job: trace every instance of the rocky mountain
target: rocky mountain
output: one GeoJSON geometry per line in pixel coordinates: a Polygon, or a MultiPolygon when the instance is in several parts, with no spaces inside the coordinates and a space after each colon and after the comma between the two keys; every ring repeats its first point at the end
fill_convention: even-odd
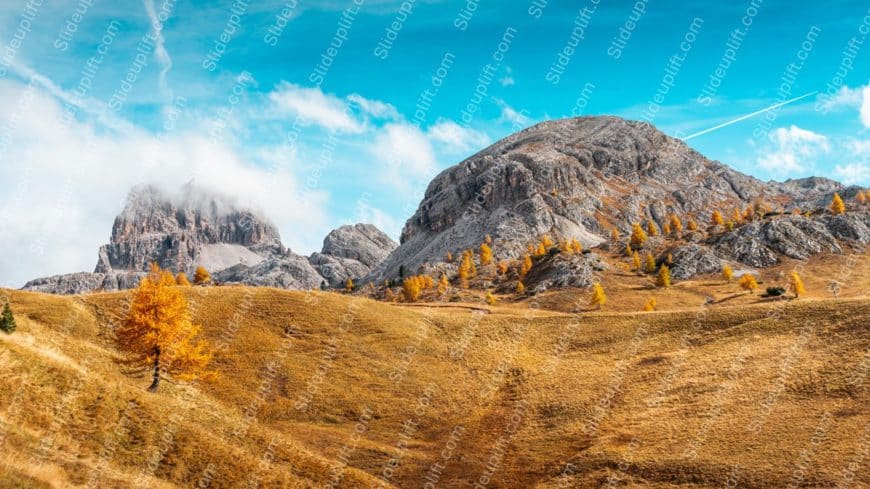
{"type": "MultiPolygon", "coordinates": [[[[835,191],[849,197],[858,190],[821,177],[779,182],[763,182],[703,156],[681,141],[665,135],[650,124],[611,117],[584,117],[544,122],[507,137],[439,174],[430,184],[415,214],[405,223],[399,246],[382,264],[379,278],[396,276],[401,266],[412,273],[443,261],[446,254],[475,248],[490,234],[497,258],[517,257],[543,233],[555,239],[579,239],[587,248],[605,242],[614,227],[625,236],[632,222],[654,220],[661,228],[670,213],[693,217],[706,225],[714,208],[726,210],[762,201],[776,210],[814,208],[828,202],[835,191]]],[[[807,239],[799,233],[755,232],[748,228],[741,232],[749,234],[765,249],[788,255],[789,248],[800,248],[807,239]],[[791,246],[775,242],[783,235],[795,242],[791,246]]],[[[751,265],[770,262],[770,258],[756,257],[755,251],[729,245],[725,237],[721,242],[698,245],[720,259],[744,261],[751,265]]],[[[827,222],[810,228],[804,225],[802,233],[814,240],[827,241],[827,222]]],[[[867,237],[857,231],[851,234],[865,244],[867,237]]],[[[771,226],[784,230],[790,225],[785,223],[771,226]]],[[[819,250],[835,248],[831,246],[817,246],[819,250]]],[[[859,222],[850,224],[854,229],[860,228],[859,222]]]]}
{"type": "Polygon", "coordinates": [[[265,285],[285,288],[306,289],[326,286],[331,287],[342,287],[349,278],[358,281],[369,274],[399,245],[372,224],[358,224],[342,226],[330,232],[325,238],[321,252],[315,252],[308,258],[287,254],[266,260],[254,266],[238,265],[217,273],[216,280],[226,283],[241,283],[249,285],[265,285]]]}
{"type": "Polygon", "coordinates": [[[177,195],[171,195],[152,185],[136,186],[130,191],[124,209],[115,219],[109,243],[100,248],[94,273],[81,272],[35,279],[25,285],[23,289],[65,294],[72,294],[98,290],[116,290],[134,287],[153,261],[163,268],[190,274],[200,265],[210,270],[215,280],[222,283],[236,283],[297,289],[319,288],[323,285],[340,286],[348,278],[358,279],[367,275],[398,245],[370,223],[344,226],[331,232],[324,241],[323,250],[308,257],[296,254],[282,245],[277,228],[259,213],[239,206],[234,200],[188,184],[177,195]]]}
{"type": "Polygon", "coordinates": [[[327,281],[329,285],[336,287],[345,283],[348,278],[358,279],[366,276],[373,272],[398,245],[398,244],[372,224],[359,224],[341,226],[328,234],[324,240],[322,251],[311,255],[309,261],[327,281]]]}
{"type": "MultiPolygon", "coordinates": [[[[49,277],[28,282],[26,289],[65,293],[126,288],[134,285],[152,260],[168,269],[190,272],[200,264],[209,269],[217,282],[301,289],[342,286],[349,277],[358,283],[398,277],[402,268],[406,273],[455,271],[455,262],[447,264],[446,255],[477,248],[489,234],[496,259],[515,258],[526,253],[526,247],[547,233],[554,241],[577,239],[587,248],[626,245],[608,242],[613,228],[626,237],[632,223],[654,221],[661,229],[670,214],[695,219],[705,229],[715,208],[730,216],[731,209],[760,205],[770,218],[743,223],[730,232],[685,232],[677,244],[658,237],[649,240],[661,263],[669,254],[677,263],[673,276],[679,279],[716,271],[724,260],[747,267],[768,267],[786,257],[801,259],[820,252],[835,252],[870,243],[870,213],[859,209],[842,217],[821,212],[836,191],[850,202],[860,189],[817,177],[766,183],[703,156],[681,141],[665,135],[650,124],[611,117],[582,117],[544,122],[507,137],[439,174],[429,185],[416,212],[405,224],[399,246],[371,224],[344,225],[325,236],[322,250],[306,258],[283,247],[276,228],[258,213],[238,207],[233,201],[187,185],[178,197],[170,197],[151,185],[134,188],[122,213],[115,219],[109,244],[101,247],[95,272],[49,277]],[[816,210],[808,215],[790,216],[797,210],[816,210]]],[[[595,254],[571,260],[555,260],[538,282],[546,286],[586,286],[603,266],[595,254]]]]}

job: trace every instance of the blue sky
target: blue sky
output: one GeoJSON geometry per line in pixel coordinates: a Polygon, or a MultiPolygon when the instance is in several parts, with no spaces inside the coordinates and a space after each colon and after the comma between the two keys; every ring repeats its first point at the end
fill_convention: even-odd
{"type": "Polygon", "coordinates": [[[492,0],[304,0],[279,2],[135,0],[7,1],[0,5],[0,234],[16,236],[0,245],[0,284],[19,286],[34,276],[90,269],[131,184],[153,181],[172,189],[191,179],[261,208],[279,227],[285,244],[304,254],[319,249],[323,235],[337,225],[360,220],[373,222],[397,238],[432,175],[518,129],[542,120],[579,115],[612,114],[633,119],[647,118],[666,133],[682,138],[792,98],[806,96],[780,108],[686,140],[702,153],[765,180],[819,175],[870,187],[870,9],[859,1],[801,2],[750,0],[743,2],[492,0]],[[135,82],[124,88],[132,69],[135,82]]]}

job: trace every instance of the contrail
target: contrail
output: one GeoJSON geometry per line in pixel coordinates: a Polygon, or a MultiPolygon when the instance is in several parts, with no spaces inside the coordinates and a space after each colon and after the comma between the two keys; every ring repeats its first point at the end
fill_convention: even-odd
{"type": "Polygon", "coordinates": [[[757,111],[742,116],[710,128],[694,133],[682,138],[684,140],[688,140],[693,138],[733,124],[740,121],[753,117],[756,115],[766,112],[816,94],[819,91],[813,91],[806,94],[778,103],[757,111]]]}
{"type": "Polygon", "coordinates": [[[153,35],[156,40],[155,43],[154,55],[161,66],[161,70],[159,74],[159,86],[164,93],[167,92],[166,77],[169,71],[172,67],[172,61],[170,56],[165,47],[165,40],[162,33],[163,24],[158,18],[153,0],[142,0],[145,7],[151,23],[153,35]]]}

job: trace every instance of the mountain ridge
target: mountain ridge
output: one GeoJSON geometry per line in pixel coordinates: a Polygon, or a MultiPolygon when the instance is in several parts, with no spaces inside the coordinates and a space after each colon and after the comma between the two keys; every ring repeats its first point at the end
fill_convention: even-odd
{"type": "MultiPolygon", "coordinates": [[[[133,287],[152,261],[168,269],[190,273],[198,264],[210,269],[218,282],[305,289],[342,286],[349,278],[359,283],[398,279],[403,273],[454,273],[457,267],[447,259],[490,239],[496,259],[517,259],[544,234],[556,241],[577,239],[585,248],[614,246],[609,237],[614,230],[625,237],[632,223],[653,222],[660,230],[672,214],[707,224],[714,209],[743,211],[746,206],[766,208],[774,214],[823,208],[836,191],[849,200],[860,190],[820,176],[767,183],[705,156],[647,123],[603,115],[543,121],[506,137],[439,173],[429,184],[418,207],[402,228],[399,245],[372,225],[345,225],[327,234],[322,250],[305,258],[282,246],[277,229],[261,214],[239,206],[234,200],[186,184],[178,197],[171,198],[154,186],[134,186],[127,204],[114,222],[110,243],[100,248],[95,272],[46,277],[27,282],[25,289],[64,293],[119,289],[133,287]]],[[[842,240],[863,245],[870,242],[870,213],[860,212],[836,219],[809,215],[817,224],[805,225],[792,218],[756,224],[752,232],[737,231],[750,245],[700,233],[684,233],[682,249],[671,247],[668,252],[699,261],[700,266],[682,263],[677,279],[711,271],[715,263],[735,262],[751,266],[768,266],[783,257],[802,258],[822,251],[839,252],[842,240]]],[[[562,267],[560,276],[547,283],[589,286],[599,262],[594,255],[562,267]],[[582,278],[567,276],[580,266],[582,278]]]]}

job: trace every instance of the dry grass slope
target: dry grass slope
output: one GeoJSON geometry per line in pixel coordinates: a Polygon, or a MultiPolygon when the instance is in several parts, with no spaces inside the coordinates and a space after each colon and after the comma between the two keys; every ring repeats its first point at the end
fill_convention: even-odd
{"type": "MultiPolygon", "coordinates": [[[[625,487],[720,487],[735,478],[741,487],[781,488],[799,478],[804,487],[833,487],[868,444],[869,400],[863,385],[868,367],[870,300],[864,297],[753,303],[641,314],[603,311],[578,314],[528,309],[519,304],[492,307],[489,314],[465,308],[408,307],[330,293],[303,293],[260,288],[186,288],[195,317],[217,349],[218,381],[192,386],[164,383],[156,394],[145,392],[149,379],[120,371],[110,325],[129,295],[122,293],[62,297],[6,290],[18,319],[18,332],[0,338],[0,487],[251,487],[323,487],[340,478],[339,487],[419,487],[437,479],[437,487],[472,487],[484,477],[491,488],[601,487],[611,481],[625,487]]],[[[866,467],[854,474],[851,488],[870,483],[866,467]]]]}

